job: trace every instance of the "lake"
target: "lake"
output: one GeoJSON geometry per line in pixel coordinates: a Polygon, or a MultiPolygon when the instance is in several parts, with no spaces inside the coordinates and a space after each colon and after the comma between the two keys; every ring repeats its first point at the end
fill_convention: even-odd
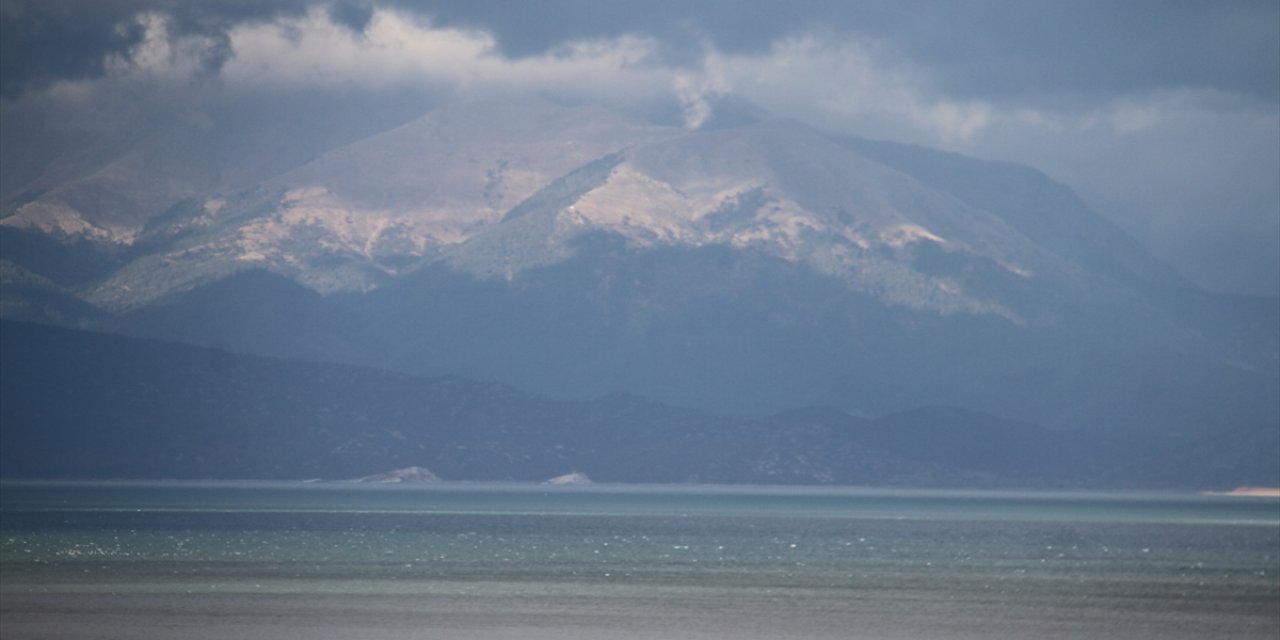
{"type": "Polygon", "coordinates": [[[385,485],[211,482],[0,482],[0,635],[4,638],[424,638],[431,639],[514,638],[571,640],[591,638],[1268,638],[1280,637],[1280,499],[1175,494],[924,491],[839,488],[598,485],[583,487],[487,484],[385,485]]]}

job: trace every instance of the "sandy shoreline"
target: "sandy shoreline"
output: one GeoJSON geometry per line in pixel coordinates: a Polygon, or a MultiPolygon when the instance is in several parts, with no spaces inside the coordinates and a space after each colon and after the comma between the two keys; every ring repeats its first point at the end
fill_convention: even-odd
{"type": "Polygon", "coordinates": [[[1200,492],[1204,495],[1225,496],[1273,497],[1280,498],[1280,487],[1239,487],[1232,490],[1223,492],[1215,491],[1210,491],[1200,492]]]}
{"type": "Polygon", "coordinates": [[[238,637],[266,640],[389,640],[412,639],[450,640],[509,639],[546,640],[613,639],[624,640],[812,638],[817,640],[858,638],[868,640],[943,638],[962,640],[985,638],[1189,639],[1209,637],[1270,638],[1276,627],[1272,617],[1252,615],[1224,616],[1192,605],[1181,609],[1126,609],[1100,603],[1071,602],[1026,604],[992,601],[950,601],[923,593],[880,593],[870,599],[826,594],[759,593],[681,598],[562,596],[354,596],[343,594],[144,594],[16,593],[7,589],[0,601],[0,635],[7,640],[158,640],[162,639],[211,640],[238,637]]]}

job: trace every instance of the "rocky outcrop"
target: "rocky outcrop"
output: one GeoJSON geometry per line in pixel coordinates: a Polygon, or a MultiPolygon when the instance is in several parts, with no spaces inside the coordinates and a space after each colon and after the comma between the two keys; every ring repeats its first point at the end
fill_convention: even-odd
{"type": "Polygon", "coordinates": [[[579,472],[574,472],[549,479],[543,484],[560,486],[579,485],[590,485],[594,483],[586,474],[579,472]]]}
{"type": "Polygon", "coordinates": [[[352,481],[357,483],[408,484],[430,484],[442,482],[440,478],[427,468],[415,466],[399,469],[383,473],[358,478],[352,481]]]}

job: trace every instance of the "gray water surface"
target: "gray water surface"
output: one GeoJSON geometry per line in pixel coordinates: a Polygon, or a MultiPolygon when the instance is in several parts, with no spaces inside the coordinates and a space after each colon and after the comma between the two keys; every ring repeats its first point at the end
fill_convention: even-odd
{"type": "Polygon", "coordinates": [[[284,483],[9,483],[0,484],[0,634],[5,638],[138,638],[183,637],[322,638],[1275,638],[1280,632],[1280,499],[1194,495],[916,491],[831,488],[475,485],[386,486],[284,483]]]}

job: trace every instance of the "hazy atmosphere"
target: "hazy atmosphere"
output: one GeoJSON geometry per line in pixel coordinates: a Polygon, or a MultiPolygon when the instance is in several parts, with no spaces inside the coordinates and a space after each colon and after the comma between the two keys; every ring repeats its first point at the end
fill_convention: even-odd
{"type": "Polygon", "coordinates": [[[1277,640],[1280,620],[1280,2],[1148,0],[633,0],[275,0],[0,0],[0,635],[4,640],[225,639],[568,640],[777,639],[1277,640]]]}
{"type": "Polygon", "coordinates": [[[914,143],[988,159],[1027,163],[1074,187],[1095,209],[1117,222],[1193,282],[1215,291],[1275,296],[1280,277],[1280,6],[1275,2],[856,2],[500,2],[186,2],[111,0],[89,2],[4,0],[0,7],[3,118],[3,190],[8,194],[61,140],[136,126],[161,116],[198,121],[227,101],[297,100],[299,110],[325,97],[420,100],[451,94],[525,91],[681,118],[692,129],[710,117],[717,99],[728,94],[833,132],[914,143]]]}

